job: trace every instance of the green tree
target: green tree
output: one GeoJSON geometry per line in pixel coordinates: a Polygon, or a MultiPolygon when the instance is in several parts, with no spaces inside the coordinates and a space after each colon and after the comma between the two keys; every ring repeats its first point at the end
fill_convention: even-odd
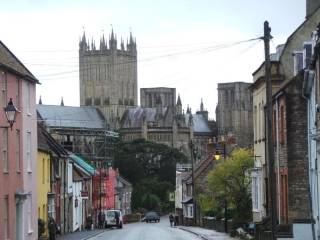
{"type": "Polygon", "coordinates": [[[209,174],[207,179],[208,181],[208,188],[213,200],[212,207],[219,206],[218,208],[223,209],[224,205],[224,199],[226,199],[228,204],[228,208],[233,209],[233,219],[237,222],[243,222],[251,220],[251,196],[249,191],[250,181],[250,177],[247,172],[253,167],[254,161],[252,154],[250,150],[238,148],[239,149],[235,149],[227,159],[218,164],[209,174]]]}
{"type": "Polygon", "coordinates": [[[115,161],[114,166],[119,169],[120,173],[133,184],[132,203],[133,210],[142,208],[159,207],[163,210],[170,210],[167,208],[172,208],[173,206],[169,201],[168,193],[174,191],[175,185],[176,164],[186,162],[187,158],[186,156],[175,149],[162,144],[160,144],[142,139],[138,139],[131,142],[119,142],[116,147],[115,156],[115,161]]]}

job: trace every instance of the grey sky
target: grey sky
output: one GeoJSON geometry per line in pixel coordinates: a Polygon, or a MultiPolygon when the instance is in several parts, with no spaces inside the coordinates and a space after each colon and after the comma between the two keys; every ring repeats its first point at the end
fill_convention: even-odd
{"type": "Polygon", "coordinates": [[[219,0],[180,0],[144,1],[140,0],[112,1],[104,1],[92,0],[88,1],[74,0],[65,1],[25,0],[0,0],[1,4],[0,13],[0,39],[16,54],[42,83],[37,89],[37,98],[41,95],[44,104],[59,104],[62,95],[66,105],[79,105],[78,66],[78,42],[84,28],[88,37],[93,37],[97,45],[102,34],[108,35],[111,30],[111,23],[119,41],[121,36],[125,39],[129,36],[130,28],[137,39],[138,53],[138,87],[176,87],[181,96],[184,109],[189,103],[194,113],[199,107],[201,97],[211,117],[215,117],[214,112],[217,101],[216,90],[218,82],[245,81],[252,82],[252,72],[260,65],[263,58],[263,46],[262,42],[243,43],[234,47],[216,50],[214,46],[258,37],[262,35],[264,20],[268,20],[272,28],[272,34],[274,38],[271,44],[272,48],[281,43],[303,22],[305,15],[305,1],[299,0],[231,0],[227,1],[219,0]],[[158,56],[171,55],[164,57],[158,56]]]}

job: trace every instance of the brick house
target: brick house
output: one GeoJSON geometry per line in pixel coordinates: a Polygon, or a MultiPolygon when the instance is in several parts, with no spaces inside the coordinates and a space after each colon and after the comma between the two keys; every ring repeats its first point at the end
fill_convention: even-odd
{"type": "Polygon", "coordinates": [[[284,236],[289,237],[294,237],[294,239],[302,239],[298,237],[303,236],[310,240],[312,236],[311,227],[310,212],[308,160],[308,142],[307,119],[307,100],[302,96],[301,91],[303,87],[303,71],[300,71],[296,76],[291,79],[284,82],[273,96],[273,130],[275,169],[276,180],[277,204],[278,237],[284,236]]]}

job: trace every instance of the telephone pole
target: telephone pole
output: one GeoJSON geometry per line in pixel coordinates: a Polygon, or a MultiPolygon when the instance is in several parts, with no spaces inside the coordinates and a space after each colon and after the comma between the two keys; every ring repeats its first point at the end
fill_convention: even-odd
{"type": "Polygon", "coordinates": [[[269,215],[271,219],[271,231],[272,239],[275,240],[276,221],[277,211],[276,199],[275,178],[274,161],[273,142],[273,138],[272,131],[273,127],[272,120],[272,91],[271,74],[270,51],[270,39],[272,38],[271,34],[271,29],[267,20],[264,23],[264,34],[263,38],[264,42],[265,58],[265,72],[266,90],[267,112],[267,152],[268,166],[269,188],[269,197],[268,201],[270,202],[269,215]]]}

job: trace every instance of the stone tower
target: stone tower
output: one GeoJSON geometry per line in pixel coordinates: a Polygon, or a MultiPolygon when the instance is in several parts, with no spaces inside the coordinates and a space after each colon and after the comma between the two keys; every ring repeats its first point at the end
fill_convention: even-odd
{"type": "Polygon", "coordinates": [[[218,83],[218,104],[216,108],[216,119],[218,127],[218,135],[227,137],[228,136],[233,136],[237,145],[241,147],[247,147],[253,143],[253,131],[252,98],[252,94],[249,88],[250,83],[240,82],[232,82],[228,83],[218,83]]]}
{"type": "Polygon", "coordinates": [[[133,38],[131,32],[129,40],[125,44],[121,38],[120,46],[119,50],[117,46],[117,38],[112,29],[108,43],[104,36],[101,36],[99,50],[92,39],[91,45],[84,32],[79,44],[79,67],[80,89],[80,106],[95,106],[100,109],[109,123],[111,129],[116,129],[120,119],[127,108],[137,106],[138,89],[137,82],[137,51],[136,42],[133,38]]]}

